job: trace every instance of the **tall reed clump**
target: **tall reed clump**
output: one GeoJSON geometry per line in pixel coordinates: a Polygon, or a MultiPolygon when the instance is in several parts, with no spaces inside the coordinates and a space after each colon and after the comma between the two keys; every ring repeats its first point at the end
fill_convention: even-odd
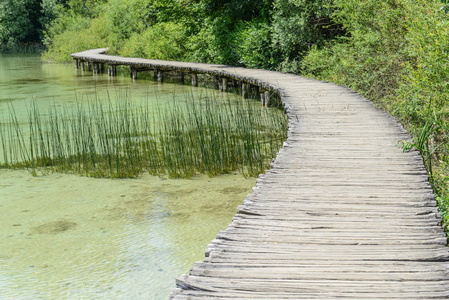
{"type": "Polygon", "coordinates": [[[135,177],[144,172],[148,172],[154,175],[167,175],[173,178],[188,178],[199,173],[205,173],[211,176],[238,170],[245,176],[257,176],[269,167],[270,163],[286,138],[287,128],[287,117],[281,110],[273,108],[264,108],[254,100],[215,98],[208,95],[195,98],[190,95],[186,102],[172,101],[167,105],[133,104],[129,96],[114,102],[107,100],[103,102],[98,99],[87,104],[78,103],[75,107],[58,108],[54,106],[43,114],[35,102],[30,105],[26,127],[17,118],[13,107],[9,106],[8,116],[0,120],[0,133],[2,158],[1,167],[16,168],[28,168],[34,175],[39,171],[72,173],[95,177],[105,177],[118,178],[135,177]]]}

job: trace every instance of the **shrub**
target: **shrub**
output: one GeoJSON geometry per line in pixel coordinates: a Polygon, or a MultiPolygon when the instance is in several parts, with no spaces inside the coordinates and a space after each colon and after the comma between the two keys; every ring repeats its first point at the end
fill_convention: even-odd
{"type": "Polygon", "coordinates": [[[333,10],[332,1],[328,0],[309,1],[307,0],[275,0],[273,4],[272,15],[272,32],[273,46],[276,52],[280,54],[280,65],[276,68],[281,71],[287,71],[296,73],[300,72],[299,63],[311,46],[322,47],[326,40],[330,39],[341,33],[341,28],[333,22],[330,16],[333,10]]]}
{"type": "Polygon", "coordinates": [[[236,41],[236,50],[239,56],[238,62],[249,68],[255,68],[272,69],[276,66],[274,51],[272,47],[272,42],[270,26],[262,21],[252,21],[250,22],[242,22],[237,26],[236,41]]]}
{"type": "Polygon", "coordinates": [[[138,57],[167,60],[182,60],[185,53],[185,49],[184,45],[186,39],[183,25],[171,23],[160,23],[148,28],[141,33],[135,33],[124,43],[123,47],[119,50],[119,54],[123,56],[138,57]]]}
{"type": "Polygon", "coordinates": [[[47,36],[46,42],[48,49],[42,56],[43,60],[49,62],[71,62],[72,60],[70,54],[88,49],[107,47],[108,43],[108,38],[109,28],[103,18],[98,18],[92,20],[78,16],[70,19],[67,23],[65,30],[51,37],[47,36]]]}

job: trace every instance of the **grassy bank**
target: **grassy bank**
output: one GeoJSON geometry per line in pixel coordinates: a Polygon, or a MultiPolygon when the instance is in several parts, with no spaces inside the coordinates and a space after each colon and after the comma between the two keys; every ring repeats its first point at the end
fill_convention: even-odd
{"type": "Polygon", "coordinates": [[[13,106],[9,106],[9,113],[0,120],[0,137],[2,150],[1,167],[14,168],[28,168],[33,175],[39,172],[59,172],[81,174],[86,176],[120,178],[137,176],[143,172],[148,172],[154,175],[167,175],[173,178],[188,178],[199,173],[205,173],[211,176],[237,170],[246,176],[257,176],[266,170],[286,138],[287,126],[287,116],[279,109],[262,107],[259,102],[251,99],[243,99],[237,96],[230,98],[223,94],[219,99],[207,94],[196,98],[186,94],[187,102],[173,101],[167,105],[166,103],[136,105],[126,96],[113,104],[109,99],[95,99],[86,104],[79,103],[75,106],[59,108],[55,106],[44,112],[39,109],[37,102],[31,102],[27,120],[18,120],[13,106]]]}

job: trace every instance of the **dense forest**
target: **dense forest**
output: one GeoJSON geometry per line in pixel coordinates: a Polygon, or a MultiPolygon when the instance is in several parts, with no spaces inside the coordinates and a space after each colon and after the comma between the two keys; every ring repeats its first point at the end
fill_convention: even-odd
{"type": "Polygon", "coordinates": [[[449,160],[448,126],[449,120],[449,5],[447,0],[152,0],[0,0],[0,51],[5,52],[31,45],[41,45],[45,51],[42,56],[46,62],[71,62],[68,54],[92,48],[109,47],[110,53],[127,56],[226,64],[295,73],[348,86],[356,90],[393,115],[407,127],[414,137],[413,141],[403,142],[404,150],[415,148],[421,152],[445,220],[449,218],[449,194],[448,190],[449,160]]]}

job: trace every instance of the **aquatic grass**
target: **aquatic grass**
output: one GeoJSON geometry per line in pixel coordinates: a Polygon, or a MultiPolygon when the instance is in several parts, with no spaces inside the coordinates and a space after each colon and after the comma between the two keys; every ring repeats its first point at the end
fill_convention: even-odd
{"type": "Polygon", "coordinates": [[[186,95],[186,101],[157,102],[152,106],[148,104],[134,104],[129,96],[125,95],[113,103],[110,98],[102,99],[96,98],[86,103],[79,102],[73,107],[51,107],[44,115],[34,101],[28,108],[28,132],[23,131],[24,126],[18,121],[13,106],[9,107],[9,121],[1,120],[0,133],[3,157],[1,166],[11,168],[26,167],[34,174],[39,171],[72,173],[95,177],[131,178],[145,172],[155,175],[167,175],[173,178],[188,178],[201,173],[211,176],[238,170],[245,176],[256,176],[269,168],[271,161],[286,138],[287,126],[287,118],[280,109],[262,107],[258,101],[229,96],[222,92],[221,96],[201,95],[197,97],[186,95]]]}

